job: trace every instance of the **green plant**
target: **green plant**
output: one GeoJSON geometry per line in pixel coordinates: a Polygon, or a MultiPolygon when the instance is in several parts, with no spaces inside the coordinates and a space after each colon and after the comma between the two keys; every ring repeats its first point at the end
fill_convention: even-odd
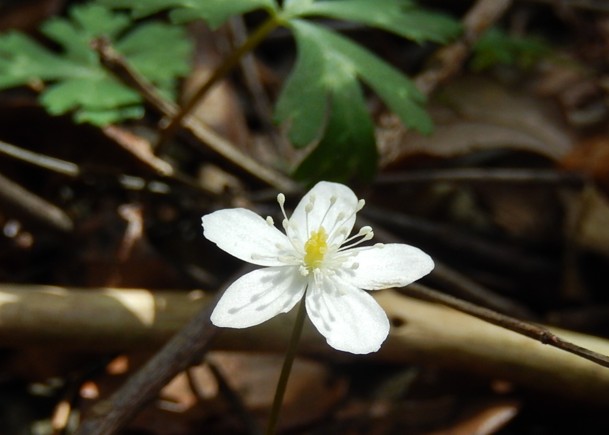
{"type": "Polygon", "coordinates": [[[535,63],[543,57],[548,55],[550,51],[549,47],[540,40],[534,37],[520,37],[510,36],[501,30],[496,28],[492,28],[483,35],[473,48],[473,56],[469,66],[475,71],[482,71],[498,65],[516,66],[520,68],[525,69],[532,67],[535,63]]]}
{"type": "Polygon", "coordinates": [[[187,72],[186,61],[190,46],[179,24],[200,19],[215,29],[231,16],[261,9],[268,13],[268,19],[253,31],[248,41],[223,63],[196,97],[202,97],[215,81],[219,80],[274,29],[281,26],[292,30],[298,49],[297,60],[276,104],[275,119],[287,125],[289,137],[296,148],[314,148],[294,172],[296,178],[311,181],[322,179],[345,180],[355,176],[369,180],[376,171],[378,159],[374,134],[374,124],[368,112],[361,83],[367,84],[408,127],[427,133],[433,128],[424,106],[425,98],[405,75],[363,47],[312,19],[318,17],[350,21],[387,31],[416,42],[429,41],[443,43],[460,33],[460,25],[449,17],[420,9],[411,0],[285,0],[281,5],[274,0],[99,0],[97,4],[73,8],[70,21],[57,19],[44,24],[42,32],[66,48],[61,55],[46,50],[21,34],[10,34],[0,38],[0,89],[40,80],[55,82],[41,94],[41,102],[52,113],[75,111],[76,119],[100,125],[142,115],[141,99],[138,94],[112,78],[100,65],[96,55],[89,47],[91,39],[102,35],[108,37],[134,68],[166,94],[170,94],[176,77],[187,72]],[[133,24],[123,13],[110,13],[107,7],[130,10],[132,19],[139,19],[166,10],[174,26],[157,23],[141,23],[123,36],[126,28],[133,24]],[[137,34],[146,33],[146,37],[136,38],[137,34]],[[82,92],[85,88],[97,91],[82,92]]]}
{"type": "Polygon", "coordinates": [[[104,69],[91,45],[93,40],[100,37],[108,38],[119,53],[127,57],[133,68],[157,86],[160,91],[169,98],[174,97],[176,79],[189,71],[189,60],[192,49],[183,29],[179,26],[153,21],[133,27],[131,18],[126,13],[116,13],[98,3],[72,7],[68,19],[54,18],[44,23],[41,29],[43,35],[60,46],[62,51],[56,52],[46,48],[20,32],[11,32],[0,36],[0,90],[45,81],[45,86],[40,95],[40,102],[50,114],[59,115],[72,112],[76,121],[102,125],[143,116],[142,97],[137,92],[123,84],[104,69]]]}
{"type": "Polygon", "coordinates": [[[205,20],[211,27],[217,27],[232,15],[263,9],[269,14],[269,19],[252,34],[250,49],[262,40],[274,27],[283,26],[293,31],[298,49],[298,57],[291,75],[286,82],[276,107],[276,120],[289,125],[289,138],[296,147],[316,146],[293,174],[297,178],[312,181],[321,179],[344,180],[356,175],[369,179],[376,172],[377,158],[373,122],[368,113],[360,82],[367,84],[407,126],[425,133],[431,132],[432,123],[424,108],[425,98],[403,74],[367,50],[339,34],[309,19],[313,17],[320,17],[357,22],[369,26],[379,28],[417,42],[428,40],[440,43],[446,42],[460,32],[459,24],[447,17],[419,9],[410,0],[336,0],[330,1],[286,0],[281,7],[275,0],[243,0],[227,2],[222,0],[156,0],[144,2],[136,0],[101,0],[106,5],[130,9],[136,18],[168,9],[170,18],[177,23],[198,19],[205,20]]]}

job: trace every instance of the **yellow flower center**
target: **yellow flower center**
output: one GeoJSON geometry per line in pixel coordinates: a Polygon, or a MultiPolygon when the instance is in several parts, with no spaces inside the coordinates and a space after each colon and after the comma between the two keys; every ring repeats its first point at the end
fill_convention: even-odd
{"type": "Polygon", "coordinates": [[[304,261],[306,266],[309,270],[318,268],[321,264],[327,251],[327,234],[322,226],[318,231],[313,231],[309,239],[305,244],[305,252],[304,261]]]}

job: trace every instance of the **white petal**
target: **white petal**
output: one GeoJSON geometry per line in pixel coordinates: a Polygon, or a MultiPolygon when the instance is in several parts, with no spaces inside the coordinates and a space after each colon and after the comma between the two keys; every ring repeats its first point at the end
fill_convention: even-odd
{"type": "Polygon", "coordinates": [[[286,236],[280,231],[257,214],[247,209],[237,208],[219,210],[202,217],[202,223],[205,237],[216,244],[219,248],[244,261],[263,266],[278,266],[286,264],[279,259],[283,250],[293,251],[286,236]]]}
{"type": "Polygon", "coordinates": [[[428,274],[434,267],[434,263],[431,257],[416,247],[404,244],[387,244],[371,247],[355,248],[345,252],[357,254],[352,260],[358,264],[357,269],[341,269],[341,276],[355,286],[361,288],[369,290],[377,290],[392,287],[401,287],[409,284],[428,274]]]}
{"type": "Polygon", "coordinates": [[[244,328],[257,325],[279,314],[290,311],[302,297],[306,287],[307,281],[298,271],[296,267],[284,266],[259,269],[249,273],[236,280],[224,293],[211,315],[211,320],[213,324],[220,327],[244,328]]]}
{"type": "Polygon", "coordinates": [[[341,244],[351,231],[355,222],[355,212],[357,211],[358,199],[352,190],[346,186],[341,184],[322,181],[318,183],[303,197],[290,218],[290,224],[288,228],[288,235],[292,240],[297,239],[303,245],[309,238],[311,231],[318,231],[322,224],[328,235],[328,244],[341,244]],[[313,198],[313,206],[307,217],[305,209],[313,198]],[[335,203],[331,205],[331,198],[335,198],[335,203]],[[343,232],[337,231],[343,228],[343,232]]]}
{"type": "Polygon", "coordinates": [[[330,278],[320,279],[318,284],[310,284],[306,297],[306,306],[308,314],[312,322],[321,334],[325,336],[328,344],[338,350],[350,352],[356,354],[363,354],[377,351],[386,338],[390,329],[388,318],[383,310],[374,299],[366,292],[350,285],[330,278]]]}

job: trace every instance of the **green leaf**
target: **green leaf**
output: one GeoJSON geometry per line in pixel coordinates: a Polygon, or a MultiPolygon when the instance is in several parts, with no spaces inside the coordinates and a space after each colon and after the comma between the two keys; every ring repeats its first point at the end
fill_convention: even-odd
{"type": "Polygon", "coordinates": [[[131,106],[109,109],[81,109],[74,115],[75,121],[79,123],[89,123],[95,125],[106,125],[119,122],[128,119],[137,119],[144,116],[144,108],[140,105],[135,106],[131,106]]]}
{"type": "Polygon", "coordinates": [[[23,85],[39,80],[55,80],[72,74],[78,70],[78,64],[62,59],[39,45],[26,36],[16,32],[0,35],[0,90],[23,85]]]}
{"type": "Polygon", "coordinates": [[[276,120],[287,123],[290,129],[289,136],[296,146],[305,146],[315,141],[320,141],[316,149],[303,163],[296,172],[295,176],[316,179],[322,174],[328,178],[347,178],[356,174],[367,178],[373,171],[377,161],[372,122],[368,114],[365,101],[361,94],[358,78],[368,84],[407,125],[428,133],[432,126],[430,118],[422,107],[425,98],[404,75],[366,50],[338,34],[317,25],[298,20],[290,20],[295,35],[298,49],[298,57],[294,69],[281,94],[276,109],[276,120]],[[328,161],[334,165],[332,170],[325,168],[328,161]]]}
{"type": "Polygon", "coordinates": [[[132,14],[136,18],[140,18],[170,9],[184,7],[185,7],[193,2],[186,0],[147,0],[143,1],[135,0],[98,0],[98,4],[111,8],[130,9],[132,14]]]}
{"type": "Polygon", "coordinates": [[[47,89],[41,96],[41,102],[50,113],[56,115],[62,114],[81,107],[95,109],[103,109],[107,110],[116,107],[139,104],[141,101],[139,95],[134,91],[113,80],[107,76],[100,75],[98,78],[76,79],[69,79],[50,86],[47,89]]]}
{"type": "Polygon", "coordinates": [[[497,65],[514,65],[524,69],[530,68],[539,60],[550,53],[550,48],[540,40],[532,37],[513,37],[506,34],[499,29],[493,28],[486,32],[475,45],[473,49],[474,54],[470,63],[470,67],[475,71],[480,71],[485,70],[497,65]]]}
{"type": "Polygon", "coordinates": [[[61,53],[53,52],[41,46],[26,36],[18,33],[0,34],[0,89],[24,85],[38,81],[50,82],[40,96],[40,101],[51,114],[58,115],[73,112],[75,120],[101,125],[143,115],[142,99],[136,92],[119,81],[102,67],[96,54],[90,47],[92,39],[102,36],[109,38],[115,47],[140,74],[158,87],[160,91],[169,96],[173,95],[177,77],[189,71],[189,59],[192,48],[182,27],[155,22],[144,23],[122,37],[131,22],[126,14],[114,13],[99,5],[74,6],[70,11],[70,19],[56,18],[47,21],[42,27],[43,33],[64,48],[61,53]]]}
{"type": "Polygon", "coordinates": [[[347,74],[354,82],[358,77],[371,87],[400,118],[404,124],[425,133],[431,132],[432,122],[422,105],[426,100],[410,80],[397,70],[366,50],[338,34],[323,27],[300,20],[292,20],[290,23],[294,32],[298,48],[298,58],[293,71],[280,96],[276,109],[276,120],[287,121],[290,128],[290,139],[298,146],[304,146],[321,137],[325,116],[327,111],[328,95],[336,86],[342,85],[341,78],[347,74]]]}
{"type": "Polygon", "coordinates": [[[110,7],[131,9],[134,16],[138,18],[150,15],[165,10],[171,10],[170,15],[171,19],[175,22],[181,23],[203,18],[212,28],[217,28],[222,24],[231,16],[246,13],[258,9],[265,9],[269,11],[277,11],[277,3],[273,0],[144,0],[101,0],[100,3],[110,7]]]}
{"type": "Polygon", "coordinates": [[[163,23],[152,22],[137,27],[116,43],[115,47],[128,61],[133,68],[140,74],[156,85],[164,94],[173,96],[175,92],[175,78],[188,75],[190,68],[190,59],[193,48],[191,43],[187,38],[183,28],[163,23]]]}
{"type": "Polygon", "coordinates": [[[308,39],[306,33],[302,34],[296,32],[296,39],[298,50],[298,56],[292,72],[284,86],[275,108],[275,119],[279,122],[287,122],[290,130],[289,137],[293,144],[298,147],[304,147],[323,136],[324,122],[327,116],[328,90],[327,80],[332,76],[327,60],[316,39],[308,39]]]}
{"type": "Polygon", "coordinates": [[[378,161],[378,155],[375,144],[374,131],[374,125],[368,113],[361,89],[357,82],[345,70],[345,75],[337,78],[337,82],[329,96],[331,108],[325,134],[317,146],[305,159],[295,171],[293,175],[297,179],[313,182],[319,180],[328,180],[345,182],[356,176],[367,181],[371,180],[376,172],[378,161]]]}
{"type": "Polygon", "coordinates": [[[418,9],[412,1],[406,0],[336,0],[332,1],[293,1],[286,5],[286,13],[292,16],[322,16],[342,20],[357,22],[391,32],[408,39],[418,42],[429,40],[440,43],[444,43],[458,36],[461,31],[461,25],[453,19],[444,15],[418,9]]]}
{"type": "Polygon", "coordinates": [[[89,4],[78,7],[73,7],[70,11],[70,16],[74,24],[83,35],[85,35],[90,39],[100,36],[105,36],[113,40],[130,25],[130,19],[124,14],[118,14],[100,5],[94,4],[89,4]]]}

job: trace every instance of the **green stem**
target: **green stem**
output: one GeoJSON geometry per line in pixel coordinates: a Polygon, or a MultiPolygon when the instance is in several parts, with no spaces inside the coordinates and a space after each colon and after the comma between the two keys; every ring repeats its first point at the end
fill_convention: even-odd
{"type": "Polygon", "coordinates": [[[296,352],[303,328],[304,322],[306,315],[305,301],[304,296],[300,301],[292,335],[286,353],[279,380],[277,385],[267,428],[266,435],[273,435],[278,421],[281,408],[289,377],[296,352]]]}
{"type": "Polygon", "coordinates": [[[158,145],[159,146],[165,143],[171,138],[182,121],[192,110],[197,104],[217,82],[226,76],[241,60],[243,56],[252,50],[263,41],[266,36],[280,24],[275,16],[271,16],[258,27],[248,38],[245,42],[228,56],[213,72],[207,80],[195,93],[163,129],[158,145]]]}

